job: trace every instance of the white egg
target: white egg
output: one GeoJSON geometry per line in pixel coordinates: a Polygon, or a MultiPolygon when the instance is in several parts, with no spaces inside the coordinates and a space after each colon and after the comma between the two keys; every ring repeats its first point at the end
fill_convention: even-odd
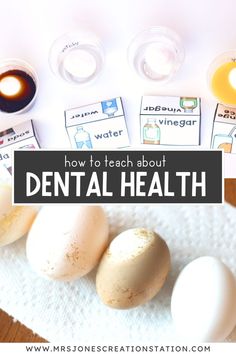
{"type": "Polygon", "coordinates": [[[93,75],[96,70],[96,61],[93,55],[88,52],[88,51],[82,49],[78,49],[72,51],[67,54],[64,60],[63,64],[66,71],[73,76],[81,79],[91,77],[89,76],[93,75]]]}
{"type": "Polygon", "coordinates": [[[16,206],[12,205],[12,189],[10,185],[4,184],[0,184],[0,247],[11,243],[15,241],[23,236],[27,234],[36,216],[37,212],[36,208],[29,206],[16,206]]]}
{"type": "Polygon", "coordinates": [[[174,68],[176,59],[174,54],[173,51],[159,43],[152,43],[147,46],[147,47],[145,51],[145,55],[144,57],[146,66],[149,68],[149,71],[156,75],[162,76],[166,76],[170,75],[174,68]]]}
{"type": "Polygon", "coordinates": [[[43,276],[48,278],[65,281],[69,281],[83,276],[92,270],[97,264],[107,246],[108,240],[108,222],[105,214],[102,208],[98,206],[45,206],[39,213],[32,227],[28,236],[26,248],[28,259],[33,269],[43,276]]]}
{"type": "Polygon", "coordinates": [[[179,336],[186,340],[197,342],[214,342],[223,341],[232,331],[236,323],[236,283],[233,275],[226,265],[215,257],[201,257],[188,264],[182,271],[179,276],[174,287],[171,302],[171,308],[172,316],[176,330],[179,336]]]}

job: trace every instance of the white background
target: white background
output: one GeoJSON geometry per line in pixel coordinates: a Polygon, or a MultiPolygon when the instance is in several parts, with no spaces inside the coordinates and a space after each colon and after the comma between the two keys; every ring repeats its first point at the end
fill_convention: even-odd
{"type": "MultiPolygon", "coordinates": [[[[69,140],[64,129],[64,109],[78,106],[118,96],[123,97],[132,145],[137,146],[139,142],[139,112],[141,95],[161,95],[198,96],[202,97],[202,147],[209,149],[213,118],[216,102],[208,88],[206,79],[208,66],[216,55],[228,50],[236,49],[236,35],[235,18],[236,4],[235,0],[96,0],[0,0],[0,58],[13,57],[24,59],[34,66],[39,76],[40,86],[38,98],[33,109],[25,115],[14,116],[0,115],[0,130],[10,126],[27,118],[34,119],[42,148],[70,148],[69,140]],[[152,25],[161,25],[168,26],[177,31],[183,39],[186,52],[185,62],[181,70],[171,83],[162,87],[157,87],[154,83],[146,82],[136,76],[129,67],[127,61],[127,48],[132,38],[140,31],[152,25]],[[86,87],[72,86],[56,78],[50,71],[48,63],[48,52],[53,41],[62,33],[79,28],[91,30],[99,36],[103,42],[106,53],[106,64],[103,72],[94,84],[86,87]]],[[[236,177],[236,155],[225,154],[225,161],[226,166],[225,177],[236,177]]]]}

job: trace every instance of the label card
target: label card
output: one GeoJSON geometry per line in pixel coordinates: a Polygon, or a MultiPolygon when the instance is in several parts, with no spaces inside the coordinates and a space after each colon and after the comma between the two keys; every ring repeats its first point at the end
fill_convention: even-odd
{"type": "Polygon", "coordinates": [[[12,151],[19,149],[39,149],[39,144],[36,137],[34,128],[32,120],[24,122],[13,127],[0,132],[0,181],[8,182],[11,180],[12,170],[12,151]]]}
{"type": "Polygon", "coordinates": [[[123,107],[121,98],[119,97],[113,99],[77,108],[71,109],[65,111],[65,124],[72,148],[81,150],[94,149],[102,149],[106,148],[110,149],[117,148],[123,148],[129,146],[129,139],[123,107]]]}
{"type": "Polygon", "coordinates": [[[212,136],[211,143],[211,148],[216,149],[223,149],[225,153],[232,153],[236,154],[236,108],[227,107],[221,104],[218,104],[216,110],[214,120],[212,136]]]}
{"type": "Polygon", "coordinates": [[[195,97],[179,97],[157,96],[143,96],[141,104],[140,120],[141,130],[141,144],[160,145],[176,145],[181,146],[200,145],[200,122],[201,118],[200,99],[195,97]]]}

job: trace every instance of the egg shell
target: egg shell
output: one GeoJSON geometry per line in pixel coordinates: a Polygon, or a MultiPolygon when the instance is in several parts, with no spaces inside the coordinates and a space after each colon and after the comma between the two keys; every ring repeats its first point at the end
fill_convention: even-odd
{"type": "Polygon", "coordinates": [[[16,206],[12,205],[12,187],[6,184],[1,184],[0,187],[0,247],[7,245],[17,240],[27,234],[37,214],[36,208],[29,206],[16,206]]]}
{"type": "Polygon", "coordinates": [[[146,302],[155,296],[162,287],[166,279],[170,266],[170,255],[168,247],[164,240],[154,232],[141,228],[126,230],[113,240],[103,256],[97,272],[96,283],[97,292],[103,303],[113,308],[122,309],[126,309],[138,306],[146,302]]]}
{"type": "Polygon", "coordinates": [[[236,324],[236,284],[234,276],[224,263],[214,257],[205,256],[207,257],[201,257],[188,264],[182,271],[179,276],[174,287],[171,302],[171,310],[174,323],[178,336],[180,336],[185,340],[196,342],[214,342],[223,341],[231,332],[236,324]]]}
{"type": "Polygon", "coordinates": [[[102,208],[98,206],[46,206],[41,210],[32,227],[28,236],[26,250],[28,259],[33,269],[43,276],[52,279],[65,281],[69,281],[83,276],[88,273],[96,266],[108,244],[108,222],[105,214],[102,208]]]}

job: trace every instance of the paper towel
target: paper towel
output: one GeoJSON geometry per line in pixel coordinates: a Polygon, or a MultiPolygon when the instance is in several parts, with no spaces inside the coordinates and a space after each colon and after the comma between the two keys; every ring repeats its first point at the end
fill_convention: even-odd
{"type": "MultiPolygon", "coordinates": [[[[127,310],[116,310],[105,307],[100,301],[95,290],[95,270],[87,276],[74,282],[66,283],[42,279],[31,270],[25,255],[25,239],[20,240],[13,244],[0,249],[0,307],[21,322],[44,338],[52,342],[67,342],[81,344],[105,344],[143,343],[156,344],[165,342],[176,341],[171,320],[170,307],[170,299],[173,285],[181,269],[188,263],[199,256],[210,255],[218,257],[224,261],[236,275],[236,210],[226,203],[224,206],[183,205],[131,206],[124,206],[118,205],[105,207],[110,222],[111,238],[127,228],[140,227],[145,227],[156,231],[166,240],[171,251],[172,263],[172,270],[164,287],[157,296],[148,303],[135,309],[127,310]]],[[[236,329],[230,337],[227,341],[236,341],[236,329]]]]}

